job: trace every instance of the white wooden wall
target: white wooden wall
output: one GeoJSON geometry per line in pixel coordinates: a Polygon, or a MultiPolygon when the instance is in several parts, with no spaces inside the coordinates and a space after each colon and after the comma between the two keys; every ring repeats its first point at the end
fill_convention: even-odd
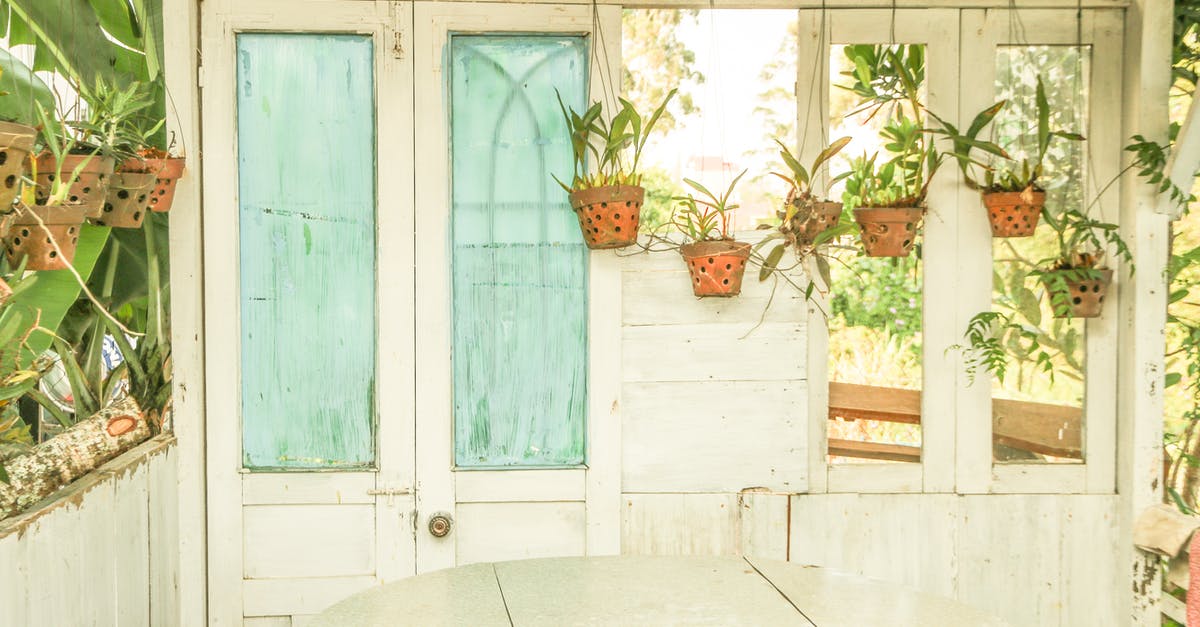
{"type": "Polygon", "coordinates": [[[26,514],[0,522],[0,626],[53,627],[80,625],[126,627],[179,625],[179,592],[177,470],[173,435],[156,437],[106,464],[26,514]]]}
{"type": "Polygon", "coordinates": [[[1116,495],[796,494],[808,490],[808,448],[805,304],[796,289],[780,285],[769,308],[772,288],[748,274],[741,297],[734,299],[696,299],[691,295],[687,272],[674,254],[632,255],[623,258],[622,552],[628,554],[750,555],[817,565],[909,585],[931,593],[952,597],[1002,616],[1016,625],[1118,625],[1121,611],[1116,495]]]}

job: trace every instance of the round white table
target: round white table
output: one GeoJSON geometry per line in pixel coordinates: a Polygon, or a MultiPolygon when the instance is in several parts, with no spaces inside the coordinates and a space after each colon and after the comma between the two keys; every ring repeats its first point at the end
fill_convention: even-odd
{"type": "Polygon", "coordinates": [[[1003,621],[960,603],[900,586],[819,568],[769,560],[727,557],[625,557],[555,558],[476,564],[430,573],[394,582],[349,597],[318,615],[310,625],[364,627],[410,625],[431,626],[518,627],[706,625],[758,627],[780,625],[923,627],[1005,626],[1003,621]]]}

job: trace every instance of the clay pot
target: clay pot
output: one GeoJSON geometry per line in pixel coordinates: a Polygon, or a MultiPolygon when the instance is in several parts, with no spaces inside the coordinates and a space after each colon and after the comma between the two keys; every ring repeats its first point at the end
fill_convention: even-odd
{"type": "MultiPolygon", "coordinates": [[[[1055,305],[1054,290],[1051,283],[1043,279],[1048,294],[1051,298],[1051,302],[1055,317],[1060,318],[1095,318],[1100,316],[1105,298],[1112,280],[1113,273],[1112,269],[1100,269],[1093,271],[1099,275],[1094,278],[1075,279],[1064,277],[1068,292],[1069,304],[1069,311],[1062,311],[1055,305]]],[[[1077,275],[1085,270],[1061,271],[1077,275]]]]}
{"type": "MultiPolygon", "coordinates": [[[[69,203],[78,204],[83,207],[87,217],[99,217],[105,203],[109,181],[114,171],[114,162],[113,158],[94,155],[66,155],[62,161],[61,176],[68,178],[73,175],[80,164],[86,162],[77,179],[70,187],[69,203]]],[[[53,181],[60,171],[52,153],[43,153],[37,158],[36,193],[36,203],[43,204],[47,201],[53,181]]]]}
{"type": "Polygon", "coordinates": [[[749,244],[731,240],[721,240],[690,243],[680,247],[680,251],[690,273],[694,293],[697,297],[714,296],[734,296],[739,295],[747,260],[751,249],[749,244]]]}
{"type": "Polygon", "coordinates": [[[8,122],[0,122],[0,211],[8,211],[20,190],[20,179],[24,172],[27,158],[33,147],[38,131],[31,126],[8,122]]]}
{"type": "Polygon", "coordinates": [[[907,257],[915,242],[919,225],[924,213],[923,208],[860,208],[854,210],[854,217],[861,230],[861,239],[867,257],[907,257]]]}
{"type": "Polygon", "coordinates": [[[29,256],[26,270],[57,270],[66,268],[73,260],[82,224],[87,212],[81,204],[61,206],[35,205],[31,207],[18,205],[13,227],[4,241],[6,253],[10,266],[17,266],[23,257],[29,256]],[[57,243],[58,250],[53,246],[52,241],[57,243]],[[37,218],[41,219],[44,226],[40,225],[37,218]]]}
{"type": "Polygon", "coordinates": [[[570,193],[569,200],[576,213],[585,242],[590,249],[609,249],[626,247],[636,242],[640,220],[640,212],[644,198],[644,188],[638,186],[617,185],[591,188],[570,193]]]}
{"type": "Polygon", "coordinates": [[[1027,192],[991,192],[982,194],[990,223],[993,236],[998,238],[1025,237],[1033,235],[1037,226],[1041,211],[1045,203],[1045,193],[1038,191],[1027,192]]]}
{"type": "Polygon", "coordinates": [[[152,173],[117,172],[111,177],[106,201],[100,217],[89,219],[94,224],[119,228],[140,228],[149,206],[152,190],[156,187],[157,177],[152,173]]]}
{"type": "Polygon", "coordinates": [[[168,212],[172,206],[178,180],[184,175],[186,161],[182,158],[145,158],[137,157],[125,161],[121,167],[121,171],[132,173],[147,173],[154,174],[156,178],[156,183],[150,194],[149,205],[151,210],[157,212],[168,212]]]}
{"type": "Polygon", "coordinates": [[[807,216],[805,207],[801,206],[793,217],[793,223],[792,227],[798,241],[810,245],[824,232],[837,224],[843,211],[843,203],[829,202],[812,202],[807,209],[807,216]]]}

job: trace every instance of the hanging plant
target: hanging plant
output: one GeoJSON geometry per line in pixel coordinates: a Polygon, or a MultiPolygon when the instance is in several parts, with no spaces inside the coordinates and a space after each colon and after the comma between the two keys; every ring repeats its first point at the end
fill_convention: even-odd
{"type": "Polygon", "coordinates": [[[694,294],[698,297],[715,296],[735,296],[740,293],[745,267],[751,252],[750,244],[734,240],[730,234],[731,213],[738,206],[729,202],[735,187],[747,171],[743,170],[720,196],[715,195],[697,181],[685,178],[684,182],[703,197],[698,199],[692,193],[685,197],[675,197],[679,205],[673,217],[673,223],[686,241],[678,248],[689,271],[694,294]]]}
{"type": "Polygon", "coordinates": [[[34,178],[45,180],[47,186],[23,192],[24,197],[18,205],[13,225],[5,240],[5,248],[10,266],[25,262],[27,270],[53,270],[64,269],[72,262],[80,234],[80,230],[88,209],[78,196],[75,187],[81,174],[86,172],[93,154],[85,156],[73,170],[64,170],[65,159],[75,147],[75,139],[53,116],[39,107],[38,113],[41,120],[42,136],[49,158],[32,160],[34,178]],[[42,163],[53,164],[54,169],[47,173],[40,173],[39,168],[42,163]]]}
{"type": "Polygon", "coordinates": [[[1131,251],[1119,234],[1117,225],[1099,221],[1078,210],[1069,210],[1058,216],[1043,211],[1045,221],[1056,233],[1059,251],[1056,257],[1042,261],[1031,275],[1039,278],[1045,287],[1055,317],[1094,318],[1100,315],[1113,275],[1112,270],[1104,267],[1103,261],[1105,249],[1113,249],[1116,255],[1132,267],[1133,261],[1131,251]]]}
{"type": "MultiPolygon", "coordinates": [[[[1036,147],[1033,153],[1018,160],[987,150],[994,158],[991,163],[980,162],[971,156],[972,150],[989,145],[976,139],[978,135],[995,117],[1005,105],[1004,100],[978,114],[964,135],[952,137],[955,156],[958,160],[968,186],[981,191],[994,238],[1027,237],[1033,235],[1045,208],[1046,193],[1044,161],[1052,140],[1083,141],[1084,137],[1078,133],[1050,129],[1050,107],[1043,82],[1039,75],[1036,85],[1035,111],[1036,123],[1036,147]]],[[[956,133],[954,127],[939,119],[943,128],[956,133]]]]}
{"type": "Polygon", "coordinates": [[[860,103],[853,113],[868,113],[871,118],[884,113],[886,121],[880,133],[888,159],[879,163],[878,154],[853,160],[843,199],[852,208],[866,255],[873,257],[906,257],[914,246],[926,208],[926,197],[930,182],[946,156],[935,144],[935,134],[945,135],[956,144],[964,142],[993,154],[1004,155],[1003,151],[993,144],[966,137],[943,123],[939,126],[926,125],[927,116],[940,123],[941,119],[925,108],[920,88],[925,76],[924,50],[921,46],[911,45],[892,46],[858,45],[846,47],[846,53],[853,62],[855,70],[846,73],[852,79],[850,85],[843,87],[859,97],[860,103]]]}
{"type": "Polygon", "coordinates": [[[564,105],[560,94],[558,100],[571,140],[573,155],[573,173],[570,185],[554,177],[568,194],[569,201],[576,213],[585,242],[590,249],[623,248],[636,242],[645,190],[641,186],[640,159],[651,130],[661,117],[667,105],[677,90],[672,89],[661,104],[645,122],[630,101],[620,98],[621,108],[609,123],[604,119],[601,102],[595,102],[582,116],[564,105]],[[589,154],[594,161],[590,170],[588,166],[589,154]]]}
{"type": "MultiPolygon", "coordinates": [[[[816,254],[817,249],[824,244],[852,231],[852,226],[842,220],[844,204],[827,200],[827,195],[814,190],[813,181],[822,166],[835,156],[852,140],[848,136],[836,140],[822,150],[808,168],[804,167],[783,143],[776,140],[781,149],[779,154],[791,174],[771,173],[789,184],[789,190],[782,209],[776,212],[781,224],[777,230],[766,237],[753,248],[757,251],[772,241],[780,240],[761,262],[760,281],[766,281],[774,272],[781,271],[785,274],[792,268],[801,267],[806,273],[810,270],[803,264],[804,260],[815,255],[816,265],[827,287],[831,282],[828,261],[824,255],[816,254]],[[788,268],[780,267],[784,254],[790,247],[798,260],[788,268]]],[[[804,290],[806,298],[811,297],[816,285],[810,278],[804,290]]],[[[846,177],[849,171],[833,177],[826,185],[826,189],[846,177]]]]}

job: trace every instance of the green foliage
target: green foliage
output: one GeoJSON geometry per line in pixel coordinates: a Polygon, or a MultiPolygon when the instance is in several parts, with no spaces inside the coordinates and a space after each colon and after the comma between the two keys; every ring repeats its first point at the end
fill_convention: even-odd
{"type": "Polygon", "coordinates": [[[988,191],[1004,191],[1017,192],[1032,188],[1040,190],[1044,189],[1040,182],[1046,169],[1044,163],[1052,140],[1056,138],[1071,141],[1084,141],[1084,137],[1077,133],[1051,128],[1051,109],[1042,77],[1038,75],[1036,87],[1035,108],[1036,134],[1036,150],[1032,156],[1027,156],[1019,160],[1002,162],[993,169],[986,170],[982,188],[988,191]]]}
{"type": "Polygon", "coordinates": [[[905,258],[857,258],[853,269],[838,273],[836,279],[838,287],[831,300],[831,313],[844,319],[846,326],[859,326],[882,330],[890,337],[908,338],[918,336],[922,327],[922,291],[917,272],[919,261],[917,255],[905,258]]]}
{"type": "Polygon", "coordinates": [[[27,66],[4,49],[0,47],[0,120],[20,123],[32,126],[38,122],[37,111],[38,105],[47,110],[54,110],[54,96],[49,87],[27,66]]]}
{"type": "Polygon", "coordinates": [[[674,198],[683,194],[683,189],[671,178],[670,174],[659,168],[648,168],[643,170],[641,184],[645,190],[645,194],[640,217],[640,231],[647,233],[656,232],[664,226],[670,224],[675,203],[674,198]]]}
{"type": "Polygon", "coordinates": [[[729,202],[736,185],[746,173],[745,169],[733,179],[724,193],[718,197],[698,182],[685,177],[684,182],[703,197],[698,199],[691,192],[685,197],[675,197],[679,204],[672,221],[679,232],[693,242],[730,239],[729,226],[730,214],[738,206],[729,202]]]}
{"type": "Polygon", "coordinates": [[[700,112],[692,94],[692,89],[705,81],[704,75],[695,68],[696,54],[679,35],[680,29],[686,21],[694,24],[699,12],[693,9],[625,9],[622,15],[622,94],[640,110],[648,110],[666,99],[667,86],[676,86],[678,95],[664,113],[658,124],[647,135],[657,132],[661,135],[678,128],[681,118],[700,112]]]}
{"type": "MultiPolygon", "coordinates": [[[[775,139],[775,143],[780,147],[779,155],[789,170],[790,174],[783,174],[776,172],[770,172],[790,185],[789,199],[789,208],[785,219],[790,220],[794,214],[795,209],[790,207],[795,201],[813,198],[812,177],[816,176],[821,166],[838,154],[852,139],[848,137],[842,137],[832,142],[821,151],[807,169],[803,166],[782,141],[775,139]]],[[[831,186],[850,174],[848,172],[839,174],[832,178],[826,186],[831,186]]]]}
{"type": "Polygon", "coordinates": [[[152,113],[154,102],[151,84],[134,82],[122,89],[99,81],[94,87],[84,91],[83,95],[89,106],[88,120],[68,124],[80,137],[79,143],[105,155],[120,161],[137,156],[139,152],[152,144],[153,137],[159,132],[165,123],[163,118],[152,113]]]}
{"type": "Polygon", "coordinates": [[[1166,194],[1179,207],[1186,207],[1194,198],[1190,191],[1179,188],[1168,175],[1166,168],[1171,147],[1177,136],[1180,127],[1179,123],[1171,123],[1169,134],[1169,141],[1166,145],[1150,140],[1139,134],[1132,137],[1131,143],[1124,149],[1136,155],[1133,165],[1138,171],[1138,175],[1155,188],[1159,194],[1166,194]]]}
{"type": "Polygon", "coordinates": [[[573,176],[570,186],[554,178],[568,193],[585,189],[613,185],[640,185],[639,162],[650,133],[665,111],[676,90],[671,90],[660,105],[645,122],[630,100],[620,99],[621,109],[609,122],[604,119],[602,102],[596,102],[581,115],[565,106],[559,93],[558,102],[570,135],[573,154],[573,176]],[[588,156],[596,160],[592,172],[588,172],[588,156]],[[626,161],[628,148],[632,148],[632,157],[626,161]]]}
{"type": "Polygon", "coordinates": [[[1035,327],[1029,327],[1017,323],[1002,312],[988,311],[979,313],[971,319],[963,336],[968,345],[951,347],[963,351],[965,367],[969,385],[973,385],[980,370],[993,375],[1001,382],[1006,378],[1009,354],[1014,345],[1033,358],[1038,368],[1053,380],[1054,374],[1054,364],[1052,354],[1041,346],[1041,332],[1035,327]],[[1027,344],[1020,346],[1023,339],[1027,344]]]}

